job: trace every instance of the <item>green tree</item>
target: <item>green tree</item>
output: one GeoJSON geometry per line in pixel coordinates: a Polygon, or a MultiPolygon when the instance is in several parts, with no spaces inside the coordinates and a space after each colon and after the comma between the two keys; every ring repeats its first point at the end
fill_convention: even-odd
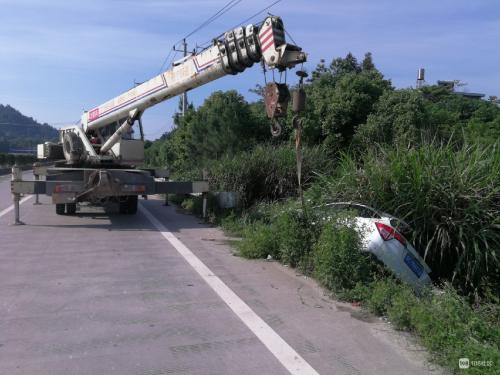
{"type": "Polygon", "coordinates": [[[363,124],[358,130],[355,137],[355,143],[363,148],[369,147],[374,144],[387,144],[391,145],[396,144],[404,147],[415,144],[420,141],[421,131],[429,124],[429,119],[425,104],[425,100],[421,92],[410,89],[405,89],[385,93],[374,107],[374,111],[367,118],[366,124],[363,124]]]}
{"type": "Polygon", "coordinates": [[[375,68],[370,53],[366,54],[362,64],[358,63],[355,57],[350,53],[344,58],[335,58],[328,68],[322,61],[313,73],[311,81],[306,87],[308,101],[304,115],[304,138],[307,143],[326,143],[330,149],[336,150],[348,147],[357,127],[365,122],[372,110],[373,106],[384,92],[392,90],[391,83],[375,68]]]}
{"type": "Polygon", "coordinates": [[[184,116],[179,114],[174,117],[175,128],[164,136],[163,140],[156,141],[147,150],[147,162],[151,165],[168,165],[173,171],[197,174],[202,167],[210,160],[219,158],[225,154],[233,155],[241,151],[250,149],[256,144],[268,138],[268,124],[262,102],[248,104],[243,97],[235,91],[221,92],[214,92],[197,110],[190,104],[184,116]]]}

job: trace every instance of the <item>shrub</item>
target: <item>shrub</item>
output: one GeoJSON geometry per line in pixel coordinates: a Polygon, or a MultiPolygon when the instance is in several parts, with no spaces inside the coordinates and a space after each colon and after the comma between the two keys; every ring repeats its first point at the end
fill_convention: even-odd
{"type": "Polygon", "coordinates": [[[314,272],[316,277],[324,286],[338,294],[341,294],[352,289],[359,283],[366,283],[372,278],[372,274],[374,269],[374,265],[369,254],[361,251],[361,246],[359,236],[355,229],[348,226],[332,223],[324,226],[323,230],[317,242],[314,247],[314,272]]]}
{"type": "Polygon", "coordinates": [[[293,267],[297,267],[304,261],[303,267],[308,268],[306,265],[307,261],[306,259],[314,241],[314,233],[308,220],[302,213],[295,211],[284,212],[284,213],[277,217],[274,227],[280,240],[279,251],[280,259],[286,264],[288,264],[293,267]]]}
{"type": "MultiPolygon", "coordinates": [[[[234,156],[226,156],[209,164],[209,179],[212,189],[223,191],[233,191],[239,193],[242,205],[247,208],[259,200],[273,201],[297,195],[298,185],[296,171],[296,158],[294,148],[287,145],[278,146],[265,145],[257,147],[251,151],[238,154],[234,156]]],[[[324,147],[313,147],[303,149],[303,157],[302,178],[305,186],[312,180],[316,173],[328,171],[331,163],[324,147]]]]}
{"type": "Polygon", "coordinates": [[[433,270],[433,275],[451,280],[460,291],[475,296],[480,295],[499,296],[497,278],[500,268],[500,260],[495,249],[500,248],[500,154],[497,144],[487,147],[465,146],[456,151],[446,145],[440,146],[429,145],[416,149],[395,149],[372,151],[360,161],[348,155],[343,155],[334,174],[323,178],[319,184],[308,193],[313,200],[333,201],[349,200],[362,202],[406,220],[414,230],[411,240],[433,270]]]}
{"type": "Polygon", "coordinates": [[[431,352],[437,362],[458,373],[458,359],[464,357],[479,361],[493,361],[493,367],[471,367],[468,372],[476,374],[494,374],[498,359],[498,342],[500,342],[500,329],[498,323],[498,306],[484,304],[483,308],[474,310],[463,297],[459,296],[454,288],[446,284],[443,289],[427,293],[420,298],[416,296],[410,288],[392,279],[380,279],[360,288],[363,292],[363,303],[372,311],[380,315],[386,315],[396,328],[408,330],[416,333],[423,343],[431,352]]]}
{"type": "Polygon", "coordinates": [[[279,240],[276,235],[273,227],[270,226],[261,222],[256,222],[248,226],[247,225],[243,231],[243,240],[238,243],[238,249],[241,255],[247,258],[264,258],[268,255],[275,257],[279,257],[279,240]]]}
{"type": "Polygon", "coordinates": [[[393,279],[385,278],[372,283],[366,296],[365,303],[369,310],[373,312],[378,315],[384,315],[387,313],[387,309],[390,304],[392,295],[394,294],[397,288],[397,285],[393,279]]]}
{"type": "Polygon", "coordinates": [[[303,212],[299,209],[296,201],[291,200],[283,203],[262,203],[253,208],[251,212],[241,217],[246,223],[246,229],[243,233],[243,239],[240,246],[240,251],[242,255],[250,258],[271,256],[293,267],[299,267],[303,272],[309,273],[313,270],[309,254],[318,235],[318,229],[303,212]]]}
{"type": "Polygon", "coordinates": [[[0,166],[8,167],[12,166],[15,164],[21,165],[19,166],[29,165],[35,162],[37,160],[36,159],[35,155],[19,154],[14,154],[0,153],[0,166]]]}

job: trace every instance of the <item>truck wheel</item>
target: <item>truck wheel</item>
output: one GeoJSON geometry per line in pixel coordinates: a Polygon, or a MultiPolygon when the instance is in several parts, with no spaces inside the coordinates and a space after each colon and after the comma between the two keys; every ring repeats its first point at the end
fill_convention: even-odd
{"type": "Polygon", "coordinates": [[[66,132],[63,137],[63,152],[66,160],[73,164],[78,163],[83,158],[84,150],[84,146],[82,141],[76,133],[72,132],[66,132]]]}
{"type": "Polygon", "coordinates": [[[127,203],[128,201],[128,214],[134,215],[137,213],[138,205],[138,196],[136,195],[131,195],[133,196],[128,196],[127,203]]]}
{"type": "Polygon", "coordinates": [[[65,204],[56,204],[56,214],[60,215],[64,215],[65,211],[65,204]]]}
{"type": "Polygon", "coordinates": [[[66,213],[69,215],[74,215],[76,212],[76,203],[68,203],[70,204],[66,204],[66,213]]]}
{"type": "Polygon", "coordinates": [[[136,214],[137,210],[138,200],[138,196],[134,195],[130,196],[127,196],[122,198],[122,199],[119,203],[119,210],[120,214],[136,214]]]}

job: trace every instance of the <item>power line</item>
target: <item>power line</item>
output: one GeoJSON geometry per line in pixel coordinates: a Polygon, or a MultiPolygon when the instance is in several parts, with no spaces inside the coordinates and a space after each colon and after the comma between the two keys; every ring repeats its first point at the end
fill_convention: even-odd
{"type": "Polygon", "coordinates": [[[175,43],[173,47],[167,56],[164,60],[161,66],[158,75],[162,71],[170,56],[175,49],[178,44],[183,42],[189,37],[193,35],[214,21],[219,18],[244,0],[230,0],[220,9],[197,27],[190,32],[184,37],[175,43]]]}
{"type": "Polygon", "coordinates": [[[162,64],[159,70],[158,74],[160,74],[162,71],[164,67],[167,62],[173,51],[175,46],[169,51],[169,52],[165,59],[164,59],[162,64]]]}
{"type": "MultiPolygon", "coordinates": [[[[230,30],[234,29],[248,22],[262,13],[268,10],[275,5],[279,3],[284,0],[277,0],[272,3],[259,11],[241,22],[236,25],[232,28],[230,30]]],[[[202,44],[201,43],[201,47],[204,47],[212,43],[213,39],[210,40],[202,44]]],[[[220,34],[216,39],[217,39],[224,34],[220,34]]],[[[294,39],[290,37],[292,41],[294,39]]]]}
{"type": "Polygon", "coordinates": [[[240,26],[241,25],[246,23],[262,13],[266,11],[275,5],[279,3],[284,0],[276,0],[276,1],[264,8],[250,17],[241,22],[232,28],[233,29],[240,26]]]}
{"type": "Polygon", "coordinates": [[[230,10],[241,2],[243,0],[231,0],[222,8],[213,15],[199,26],[189,33],[183,38],[180,40],[186,39],[194,34],[217,19],[218,18],[219,18],[230,10]]]}

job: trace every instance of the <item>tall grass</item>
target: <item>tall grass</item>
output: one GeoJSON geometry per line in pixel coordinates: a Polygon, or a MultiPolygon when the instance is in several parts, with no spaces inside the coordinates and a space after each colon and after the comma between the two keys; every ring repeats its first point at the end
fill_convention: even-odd
{"type": "MultiPolygon", "coordinates": [[[[209,181],[213,189],[224,191],[233,191],[239,193],[243,206],[248,207],[257,201],[264,200],[271,201],[297,195],[298,184],[296,168],[296,159],[294,147],[287,145],[276,146],[270,145],[260,145],[251,151],[241,153],[231,157],[227,156],[217,161],[213,161],[209,168],[209,181]]],[[[320,172],[324,173],[330,170],[331,161],[324,147],[317,146],[303,149],[304,159],[302,170],[303,181],[306,185],[320,172]]]]}
{"type": "Polygon", "coordinates": [[[457,150],[447,145],[428,145],[415,149],[380,149],[370,152],[360,161],[349,155],[343,155],[334,175],[322,177],[320,183],[309,192],[310,198],[323,201],[348,200],[357,201],[370,205],[406,220],[414,229],[411,239],[433,270],[435,276],[450,279],[458,289],[475,297],[486,294],[493,298],[499,295],[498,277],[500,268],[500,151],[497,144],[488,147],[464,146],[457,150]]]}

